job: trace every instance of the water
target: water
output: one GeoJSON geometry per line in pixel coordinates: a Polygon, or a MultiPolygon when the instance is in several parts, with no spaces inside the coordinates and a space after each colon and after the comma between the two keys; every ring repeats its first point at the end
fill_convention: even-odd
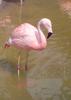
{"type": "MultiPolygon", "coordinates": [[[[19,2],[4,2],[2,6],[0,6],[0,100],[45,100],[70,100],[71,98],[71,33],[71,9],[69,5],[70,5],[71,1],[65,0],[53,0],[55,1],[49,0],[24,0],[23,6],[20,6],[19,2]],[[8,49],[4,49],[3,47],[4,43],[8,38],[13,29],[14,28],[20,24],[24,22],[28,22],[36,26],[37,21],[44,17],[49,18],[52,20],[53,25],[53,29],[54,33],[52,37],[47,41],[47,48],[44,50],[39,52],[35,51],[33,51],[29,52],[28,67],[28,72],[25,72],[24,69],[25,62],[26,56],[27,51],[20,50],[13,47],[11,47],[8,49]],[[21,57],[21,61],[20,63],[21,69],[19,77],[17,75],[17,61],[19,54],[21,57]]],[[[44,29],[45,35],[47,35],[47,33],[44,29]]]]}

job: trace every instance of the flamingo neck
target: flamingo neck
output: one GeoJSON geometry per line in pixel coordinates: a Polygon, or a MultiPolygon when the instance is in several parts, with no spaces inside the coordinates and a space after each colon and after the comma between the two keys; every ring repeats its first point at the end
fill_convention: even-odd
{"type": "Polygon", "coordinates": [[[41,24],[43,23],[38,22],[37,29],[38,27],[38,33],[43,34],[43,31],[41,29],[41,24]]]}
{"type": "Polygon", "coordinates": [[[39,47],[40,49],[44,49],[46,46],[46,39],[42,30],[41,29],[41,24],[43,23],[38,22],[37,26],[38,30],[38,34],[39,40],[38,38],[39,42],[39,47]]]}

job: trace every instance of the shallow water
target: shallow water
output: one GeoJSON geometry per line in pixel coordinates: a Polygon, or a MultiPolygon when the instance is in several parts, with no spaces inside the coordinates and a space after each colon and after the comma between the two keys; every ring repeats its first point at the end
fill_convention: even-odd
{"type": "MultiPolygon", "coordinates": [[[[70,100],[71,98],[71,33],[71,18],[70,14],[71,10],[69,7],[68,11],[64,3],[65,3],[69,0],[58,1],[60,0],[53,0],[55,1],[49,0],[24,0],[23,6],[21,7],[19,3],[15,2],[8,2],[3,4],[0,8],[0,100],[45,100],[70,100]],[[11,47],[8,49],[4,49],[3,47],[4,43],[8,38],[13,29],[14,28],[20,24],[26,22],[28,22],[36,26],[37,21],[44,17],[49,18],[52,20],[53,25],[53,29],[54,33],[52,37],[47,41],[47,48],[44,50],[39,52],[35,51],[33,51],[29,52],[28,67],[28,72],[26,72],[23,70],[24,68],[26,56],[27,52],[22,50],[17,49],[13,47],[11,47]],[[20,63],[21,69],[19,77],[17,75],[17,59],[19,55],[19,53],[21,57],[21,61],[20,63]],[[61,5],[63,4],[64,6],[61,5]]],[[[44,29],[45,35],[47,35],[45,30],[44,29]]]]}

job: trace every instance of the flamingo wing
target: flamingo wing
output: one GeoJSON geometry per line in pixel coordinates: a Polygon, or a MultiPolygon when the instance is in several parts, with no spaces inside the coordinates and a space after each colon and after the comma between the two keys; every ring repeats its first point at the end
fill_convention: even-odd
{"type": "MultiPolygon", "coordinates": [[[[22,48],[35,49],[41,49],[42,47],[41,42],[44,42],[42,40],[42,36],[39,34],[37,29],[33,26],[31,24],[25,23],[26,24],[22,24],[13,31],[12,36],[13,44],[18,47],[22,48]]],[[[44,45],[43,44],[43,46],[44,46],[44,45]]]]}
{"type": "Polygon", "coordinates": [[[12,40],[14,45],[21,48],[26,48],[30,49],[34,48],[34,50],[37,46],[38,45],[37,40],[35,33],[36,32],[38,32],[36,28],[33,26],[27,23],[23,24],[22,24],[15,29],[12,33],[12,40]]]}

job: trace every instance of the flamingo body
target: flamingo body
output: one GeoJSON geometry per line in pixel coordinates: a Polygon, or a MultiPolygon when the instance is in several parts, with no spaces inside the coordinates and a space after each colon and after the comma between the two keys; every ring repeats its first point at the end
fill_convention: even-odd
{"type": "Polygon", "coordinates": [[[12,33],[11,39],[12,41],[12,45],[16,45],[14,46],[24,49],[32,49],[37,50],[44,49],[46,47],[47,41],[46,43],[46,39],[44,35],[45,34],[41,34],[41,36],[38,31],[35,27],[30,24],[26,23],[25,23],[23,24],[22,24],[15,29],[12,33]]]}
{"type": "MultiPolygon", "coordinates": [[[[48,33],[52,33],[52,25],[50,20],[46,18],[44,18],[40,20],[37,25],[37,28],[28,23],[21,24],[21,25],[15,28],[11,34],[11,36],[7,42],[6,43],[6,44],[11,45],[13,45],[19,48],[33,50],[41,50],[45,48],[46,48],[47,43],[46,38],[42,31],[41,30],[41,25],[43,25],[47,30],[48,28],[48,33]]],[[[50,36],[52,34],[48,34],[50,38],[50,36]]]]}

